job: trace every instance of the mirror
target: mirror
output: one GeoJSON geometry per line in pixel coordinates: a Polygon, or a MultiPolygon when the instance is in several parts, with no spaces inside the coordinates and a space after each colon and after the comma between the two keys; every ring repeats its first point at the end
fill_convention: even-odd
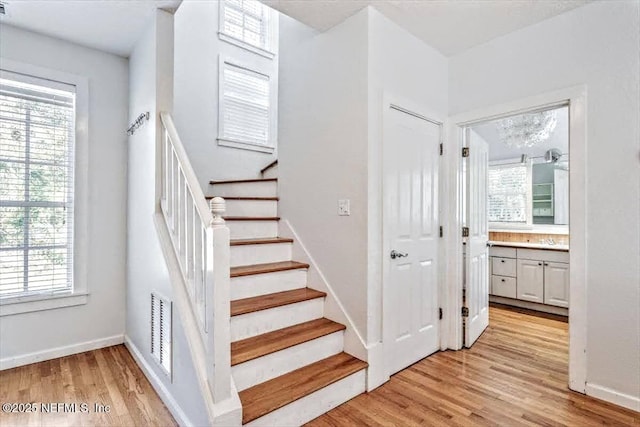
{"type": "Polygon", "coordinates": [[[569,114],[568,105],[557,108],[516,115],[481,123],[470,127],[471,137],[484,139],[489,146],[488,193],[488,212],[490,224],[495,227],[506,226],[512,227],[538,225],[569,225],[569,114]]]}

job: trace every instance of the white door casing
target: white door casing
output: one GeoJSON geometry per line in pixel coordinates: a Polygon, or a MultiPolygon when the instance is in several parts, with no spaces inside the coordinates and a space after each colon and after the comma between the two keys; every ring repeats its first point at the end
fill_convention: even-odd
{"type": "Polygon", "coordinates": [[[467,139],[470,155],[466,159],[467,163],[466,208],[466,223],[469,229],[469,235],[465,243],[465,306],[469,311],[464,323],[464,341],[465,347],[470,347],[488,326],[489,318],[489,269],[488,230],[487,200],[488,145],[485,141],[471,137],[471,132],[467,131],[467,139]]]}
{"type": "Polygon", "coordinates": [[[383,248],[387,251],[383,255],[383,335],[386,369],[392,374],[431,354],[439,349],[438,253],[439,247],[439,146],[441,139],[441,124],[398,107],[390,106],[384,116],[383,155],[383,248]],[[391,249],[397,251],[401,255],[392,260],[390,256],[391,249]]]}

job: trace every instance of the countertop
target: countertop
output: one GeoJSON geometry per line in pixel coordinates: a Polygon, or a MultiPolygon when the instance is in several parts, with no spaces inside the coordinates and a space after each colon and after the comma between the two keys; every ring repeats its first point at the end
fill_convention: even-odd
{"type": "Polygon", "coordinates": [[[488,241],[489,246],[512,247],[517,248],[540,249],[548,250],[565,251],[569,251],[569,245],[565,245],[555,244],[553,245],[536,243],[516,242],[490,241],[488,241]]]}

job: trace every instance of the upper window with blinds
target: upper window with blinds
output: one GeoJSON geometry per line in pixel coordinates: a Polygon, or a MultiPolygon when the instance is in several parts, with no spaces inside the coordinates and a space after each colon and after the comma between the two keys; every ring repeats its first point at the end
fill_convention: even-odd
{"type": "Polygon", "coordinates": [[[277,39],[276,29],[277,25],[276,18],[273,10],[257,0],[222,0],[220,3],[220,36],[223,40],[237,44],[239,44],[243,47],[251,47],[259,49],[255,52],[266,56],[273,57],[274,49],[277,39]]]}
{"type": "Polygon", "coordinates": [[[0,284],[0,299],[5,300],[12,298],[38,294],[49,295],[73,291],[74,158],[75,118],[75,86],[16,75],[16,80],[8,78],[14,74],[3,72],[0,81],[0,284]]]}
{"type": "Polygon", "coordinates": [[[502,165],[490,166],[488,172],[488,222],[517,223],[530,223],[530,186],[531,165],[515,164],[509,165],[502,165]]]}
{"type": "Polygon", "coordinates": [[[221,70],[219,96],[219,139],[220,143],[243,144],[249,145],[261,151],[273,151],[274,117],[275,113],[272,103],[272,89],[270,76],[235,65],[223,60],[220,65],[221,70]]]}

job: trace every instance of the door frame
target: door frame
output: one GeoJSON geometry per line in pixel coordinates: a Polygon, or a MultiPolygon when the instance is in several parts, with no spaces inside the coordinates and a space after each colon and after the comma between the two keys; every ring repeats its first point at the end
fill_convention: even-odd
{"type": "MultiPolygon", "coordinates": [[[[385,145],[388,140],[387,133],[391,108],[406,113],[429,122],[438,126],[440,133],[440,144],[444,144],[446,132],[446,122],[444,116],[435,112],[423,104],[385,92],[383,93],[382,112],[382,134],[380,150],[381,164],[380,184],[381,204],[381,227],[382,247],[381,259],[382,269],[381,294],[382,298],[381,315],[381,329],[382,347],[380,356],[383,361],[384,370],[382,374],[387,380],[390,376],[390,368],[386,363],[386,356],[385,339],[388,335],[389,324],[385,321],[387,306],[389,286],[390,266],[388,255],[391,249],[389,242],[389,228],[386,218],[384,205],[385,195],[385,189],[384,178],[387,164],[384,159],[385,145]]],[[[444,262],[445,246],[444,238],[438,243],[438,304],[441,308],[445,299],[445,293],[447,289],[445,285],[445,266],[444,262]]],[[[438,174],[439,180],[438,193],[438,223],[444,226],[443,207],[445,200],[443,192],[444,188],[443,183],[446,178],[444,171],[445,163],[441,154],[438,164],[438,174]]],[[[438,339],[440,350],[446,350],[446,338],[443,334],[442,319],[438,325],[438,339]]]]}
{"type": "Polygon", "coordinates": [[[478,109],[452,116],[447,120],[444,159],[446,170],[445,194],[447,199],[442,207],[447,210],[442,215],[445,220],[446,278],[446,307],[441,329],[442,336],[446,336],[447,348],[458,350],[462,348],[462,285],[463,275],[461,199],[462,195],[462,149],[464,141],[464,126],[510,115],[538,110],[569,103],[569,140],[570,164],[569,177],[570,195],[569,200],[570,282],[569,337],[569,389],[585,394],[587,355],[587,300],[586,277],[586,210],[587,128],[587,92],[586,85],[579,85],[478,109]]]}

